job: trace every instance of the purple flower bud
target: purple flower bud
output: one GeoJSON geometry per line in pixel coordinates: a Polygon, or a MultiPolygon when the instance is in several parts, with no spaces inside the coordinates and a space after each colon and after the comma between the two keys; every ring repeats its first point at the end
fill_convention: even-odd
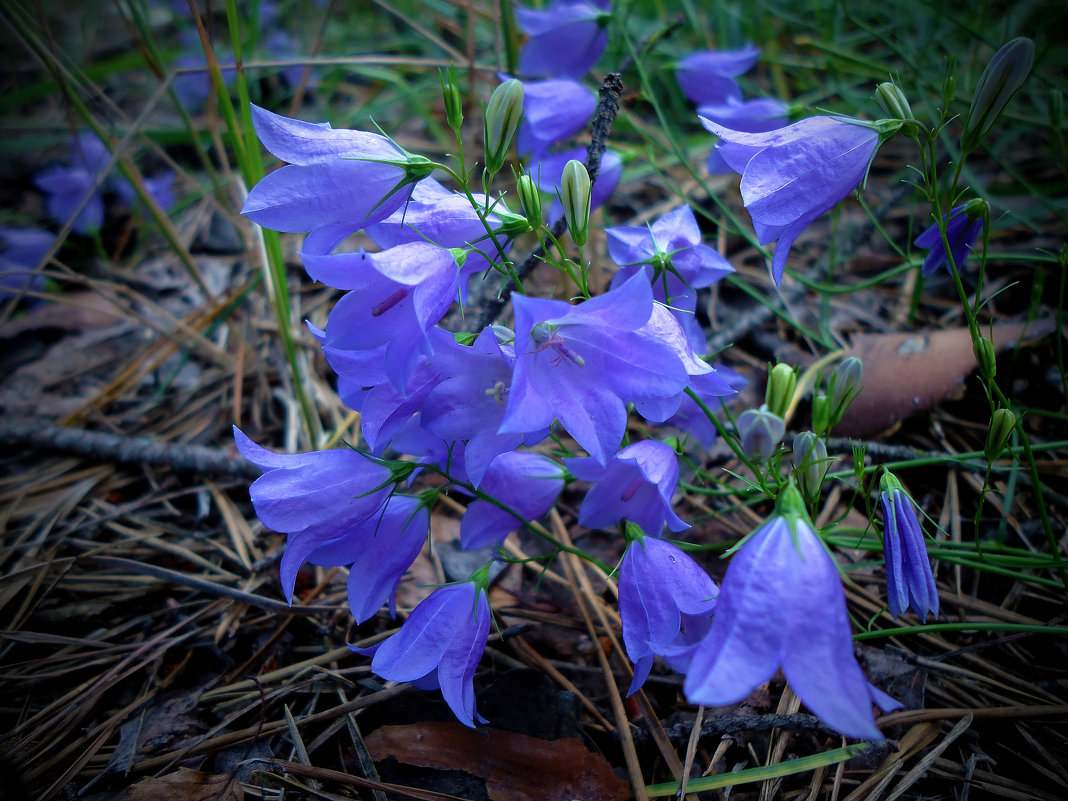
{"type": "Polygon", "coordinates": [[[610,8],[610,0],[557,0],[544,9],[536,10],[517,5],[515,11],[520,28],[531,37],[520,54],[519,69],[523,75],[534,76],[581,78],[598,60],[607,42],[607,33],[603,26],[610,8]]]}
{"type": "Polygon", "coordinates": [[[760,244],[778,240],[771,267],[774,283],[780,285],[789,251],[796,237],[811,223],[843,199],[863,182],[880,141],[879,131],[861,121],[843,117],[822,116],[808,118],[776,131],[761,133],[748,133],[731,130],[708,118],[700,118],[705,127],[720,138],[718,152],[732,169],[741,175],[741,191],[745,207],[750,213],[760,244]]]}
{"type": "Polygon", "coordinates": [[[560,466],[541,454],[517,451],[512,451],[498,456],[489,464],[480,488],[490,496],[507,506],[521,517],[521,521],[513,514],[486,500],[475,500],[468,505],[461,524],[461,543],[463,548],[471,550],[501,544],[507,535],[521,527],[522,521],[530,522],[540,518],[549,512],[563,487],[563,474],[560,466]]]}
{"type": "Polygon", "coordinates": [[[683,92],[693,103],[718,105],[727,102],[730,98],[741,101],[741,92],[734,78],[745,73],[756,63],[761,50],[748,42],[744,48],[732,51],[701,51],[690,54],[679,62],[676,68],[676,77],[683,92]]]}
{"type": "Polygon", "coordinates": [[[848,736],[865,739],[882,739],[871,712],[873,702],[886,712],[901,705],[867,682],[854,656],[850,626],[840,577],[834,562],[803,511],[803,501],[795,488],[789,487],[781,493],[775,516],[749,537],[734,555],[722,584],[711,630],[694,652],[685,684],[685,694],[690,703],[720,706],[742,701],[780,668],[800,700],[827,725],[848,736]]]}
{"type": "Polygon", "coordinates": [[[693,646],[708,633],[718,594],[716,585],[695,561],[673,544],[650,536],[630,541],[619,570],[619,608],[627,654],[634,664],[634,676],[627,695],[635,693],[645,681],[656,655],[665,656],[670,665],[679,672],[687,672],[693,646]]]}
{"type": "MultiPolygon", "coordinates": [[[[971,252],[974,244],[982,232],[984,224],[986,204],[981,201],[969,201],[969,203],[958,205],[949,212],[946,224],[946,234],[954,264],[959,270],[971,252]]],[[[915,246],[929,250],[922,267],[923,276],[929,275],[944,264],[949,272],[948,261],[939,226],[936,222],[919,235],[914,241],[915,246]]]]}
{"type": "Polygon", "coordinates": [[[470,580],[440,587],[415,608],[398,631],[382,643],[369,649],[352,649],[367,656],[373,654],[371,669],[379,676],[390,681],[409,682],[423,690],[440,688],[446,702],[461,723],[472,728],[475,721],[488,722],[476,713],[473,683],[474,674],[485,647],[490,625],[490,609],[484,589],[470,580]]]}
{"type": "Polygon", "coordinates": [[[771,458],[785,434],[785,424],[782,418],[770,411],[765,403],[757,410],[750,409],[742,412],[737,421],[737,428],[741,441],[741,447],[746,456],[755,461],[764,462],[771,458]]]}
{"type": "Polygon", "coordinates": [[[885,472],[881,480],[881,502],[884,518],[884,553],[886,564],[888,601],[891,614],[896,619],[910,606],[925,622],[930,611],[937,618],[939,602],[937,589],[927,552],[924,536],[911,499],[904,491],[899,481],[890,472],[885,472]]]}

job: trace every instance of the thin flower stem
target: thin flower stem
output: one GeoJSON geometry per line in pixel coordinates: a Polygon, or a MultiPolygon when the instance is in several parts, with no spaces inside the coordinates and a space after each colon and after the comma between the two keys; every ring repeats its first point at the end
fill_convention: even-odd
{"type": "Polygon", "coordinates": [[[977,623],[937,623],[858,632],[853,635],[853,640],[862,641],[913,634],[961,631],[1015,632],[1039,634],[1050,634],[1061,637],[1068,637],[1068,626],[1049,626],[1024,624],[975,622],[977,623]]]}

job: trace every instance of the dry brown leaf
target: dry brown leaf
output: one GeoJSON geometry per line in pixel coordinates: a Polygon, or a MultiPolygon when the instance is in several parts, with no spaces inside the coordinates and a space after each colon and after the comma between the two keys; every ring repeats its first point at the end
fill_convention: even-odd
{"type": "Polygon", "coordinates": [[[122,801],[159,801],[163,799],[170,801],[241,801],[244,794],[240,782],[234,777],[226,775],[213,775],[180,766],[177,771],[161,777],[151,777],[140,780],[129,789],[122,797],[122,801]]]}
{"type": "Polygon", "coordinates": [[[380,727],[365,739],[373,760],[380,761],[391,755],[402,763],[445,770],[461,770],[485,779],[489,796],[494,801],[622,801],[630,796],[630,785],[615,774],[603,756],[591,752],[576,738],[545,740],[507,731],[473,730],[453,722],[427,722],[413,725],[380,727]]]}
{"type": "MultiPolygon", "coordinates": [[[[968,328],[942,330],[900,334],[865,334],[855,337],[846,356],[855,356],[863,362],[863,389],[835,429],[835,433],[844,436],[868,437],[916,413],[928,409],[960,389],[964,379],[977,367],[968,328]]],[[[993,326],[993,343],[999,351],[1015,346],[1025,328],[1023,323],[1007,323],[993,326]]],[[[1028,337],[1044,336],[1052,329],[1052,320],[1032,322],[1027,328],[1028,337]]]]}

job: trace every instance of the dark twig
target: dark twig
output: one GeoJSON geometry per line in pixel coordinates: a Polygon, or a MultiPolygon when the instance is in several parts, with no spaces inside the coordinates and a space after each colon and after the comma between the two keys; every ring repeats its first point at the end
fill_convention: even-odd
{"type": "Polygon", "coordinates": [[[219,448],[193,444],[168,443],[152,437],[128,435],[66,427],[39,419],[0,419],[0,442],[7,446],[22,446],[35,452],[44,450],[81,455],[100,462],[166,466],[178,471],[241,478],[254,478],[259,476],[261,471],[250,463],[219,448]]]}
{"type": "MultiPolygon", "coordinates": [[[[592,184],[596,182],[600,164],[606,148],[612,125],[619,111],[619,100],[624,87],[619,73],[608,73],[599,89],[599,100],[591,128],[592,137],[588,147],[585,165],[592,184]]],[[[497,295],[483,300],[479,305],[480,311],[476,321],[465,328],[470,332],[478,332],[497,320],[516,285],[510,279],[501,286],[497,295]]],[[[544,249],[539,245],[532,250],[516,272],[521,282],[544,260],[544,249]]],[[[561,215],[549,229],[553,237],[560,238],[566,229],[566,222],[561,215]]]]}
{"type": "MultiPolygon", "coordinates": [[[[816,716],[804,713],[784,714],[756,714],[738,713],[713,717],[704,719],[701,724],[700,735],[703,737],[744,732],[768,731],[774,729],[782,729],[793,732],[809,731],[837,737],[837,732],[823,724],[816,716]]],[[[681,722],[663,729],[669,740],[675,745],[684,744],[688,741],[693,726],[691,722],[681,722]]],[[[633,732],[637,743],[650,736],[642,730],[640,735],[637,731],[633,732]]]]}

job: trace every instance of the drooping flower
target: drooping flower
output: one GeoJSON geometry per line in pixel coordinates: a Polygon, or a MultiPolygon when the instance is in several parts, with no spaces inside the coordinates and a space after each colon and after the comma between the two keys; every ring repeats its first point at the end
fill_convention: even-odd
{"type": "MultiPolygon", "coordinates": [[[[778,100],[767,98],[752,99],[747,101],[729,96],[724,102],[716,104],[705,104],[698,107],[697,111],[698,115],[731,130],[755,133],[773,131],[787,126],[789,122],[787,106],[778,100]]],[[[724,160],[717,148],[713,148],[708,158],[707,169],[710,175],[729,173],[731,169],[724,160]]]]}
{"type": "Polygon", "coordinates": [[[379,676],[390,681],[409,682],[424,690],[440,688],[444,699],[461,723],[472,728],[475,720],[487,722],[476,712],[473,683],[474,674],[485,647],[490,625],[490,609],[484,588],[472,580],[441,587],[416,606],[399,630],[383,642],[369,649],[352,649],[367,655],[373,655],[371,670],[379,676]]]}
{"type": "Polygon", "coordinates": [[[517,5],[515,11],[519,26],[530,37],[520,54],[519,71],[526,76],[561,77],[580,78],[597,62],[607,43],[605,24],[610,8],[610,0],[558,0],[542,10],[530,9],[517,5]]]}
{"type": "Polygon", "coordinates": [[[819,116],[805,119],[781,129],[762,133],[749,133],[732,130],[701,116],[703,125],[720,138],[718,151],[730,168],[741,175],[741,191],[744,203],[751,216],[760,245],[778,240],[770,270],[775,284],[780,285],[789,252],[796,237],[811,223],[843,199],[863,181],[880,142],[880,133],[871,125],[845,117],[819,116]]]}
{"type": "Polygon", "coordinates": [[[338,226],[347,234],[388,217],[409,197],[411,185],[428,176],[435,165],[428,160],[404,151],[384,136],[363,131],[332,128],[329,123],[309,123],[275,114],[252,105],[253,124],[263,146],[287,165],[267,175],[252,188],[242,209],[242,214],[263,227],[284,232],[307,232],[326,226],[338,226]]]}
{"type": "Polygon", "coordinates": [[[804,513],[804,500],[791,484],[779,496],[776,515],[747,539],[734,556],[723,581],[710,633],[694,650],[684,690],[689,702],[718,707],[740,701],[781,668],[793,691],[809,709],[831,727],[848,736],[863,739],[882,739],[871,712],[873,702],[886,712],[901,705],[867,681],[855,657],[841,579],[834,562],[804,513]]]}
{"type": "Polygon", "coordinates": [[[891,614],[896,619],[910,607],[926,622],[928,613],[938,616],[939,599],[922,529],[917,517],[912,501],[897,478],[887,471],[881,479],[881,503],[884,519],[884,552],[886,565],[888,602],[891,614]]]}
{"type": "Polygon", "coordinates": [[[587,125],[596,107],[596,100],[592,92],[575,81],[568,79],[554,79],[550,80],[524,82],[524,115],[517,139],[517,149],[520,154],[539,158],[553,145],[564,141],[577,133],[587,125]]]}
{"type": "Polygon", "coordinates": [[[679,61],[676,67],[676,77],[684,94],[694,103],[719,105],[730,98],[741,101],[741,90],[733,79],[747,72],[757,62],[761,49],[748,42],[743,48],[731,51],[700,51],[692,53],[679,61]]]}
{"type": "Polygon", "coordinates": [[[629,543],[619,570],[619,607],[625,647],[634,667],[634,676],[627,695],[635,693],[647,678],[655,656],[662,655],[676,672],[687,673],[693,646],[708,633],[719,590],[707,573],[690,557],[673,544],[650,536],[638,538],[629,543]]]}
{"type": "Polygon", "coordinates": [[[565,463],[574,477],[594,483],[584,497],[579,512],[579,524],[587,528],[610,528],[625,519],[641,527],[646,534],[659,538],[665,525],[675,533],[689,528],[689,524],[679,518],[671,508],[673,494],[678,484],[678,461],[674,451],[668,444],[654,440],[645,440],[623,447],[604,467],[593,457],[566,459],[565,463]]]}
{"type": "MultiPolygon", "coordinates": [[[[972,251],[974,244],[982,232],[984,225],[983,211],[986,207],[985,201],[973,201],[953,207],[949,213],[946,223],[946,234],[954,264],[959,270],[972,251]]],[[[915,246],[929,250],[922,267],[922,274],[926,277],[944,265],[949,272],[947,256],[939,227],[936,222],[914,239],[915,246]]]]}
{"type": "Polygon", "coordinates": [[[279,454],[259,446],[234,426],[235,443],[243,457],[266,472],[250,486],[250,494],[256,514],[266,527],[289,535],[280,568],[282,585],[287,598],[291,599],[298,569],[316,549],[344,537],[377,513],[386,501],[392,489],[390,469],[353,450],[339,449],[296,454],[279,454]]]}
{"type": "Polygon", "coordinates": [[[488,500],[474,500],[468,505],[461,523],[461,546],[469,550],[500,544],[508,534],[548,513],[563,487],[562,467],[541,454],[511,450],[494,458],[485,473],[480,489],[518,514],[522,520],[488,500]]]}
{"type": "Polygon", "coordinates": [[[516,364],[505,415],[498,431],[527,433],[544,429],[557,418],[572,437],[602,465],[615,453],[626,427],[626,403],[647,398],[671,397],[681,392],[688,383],[687,370],[671,346],[638,331],[652,316],[652,291],[644,276],[636,276],[622,285],[575,307],[566,302],[512,295],[516,327],[516,364]]]}

